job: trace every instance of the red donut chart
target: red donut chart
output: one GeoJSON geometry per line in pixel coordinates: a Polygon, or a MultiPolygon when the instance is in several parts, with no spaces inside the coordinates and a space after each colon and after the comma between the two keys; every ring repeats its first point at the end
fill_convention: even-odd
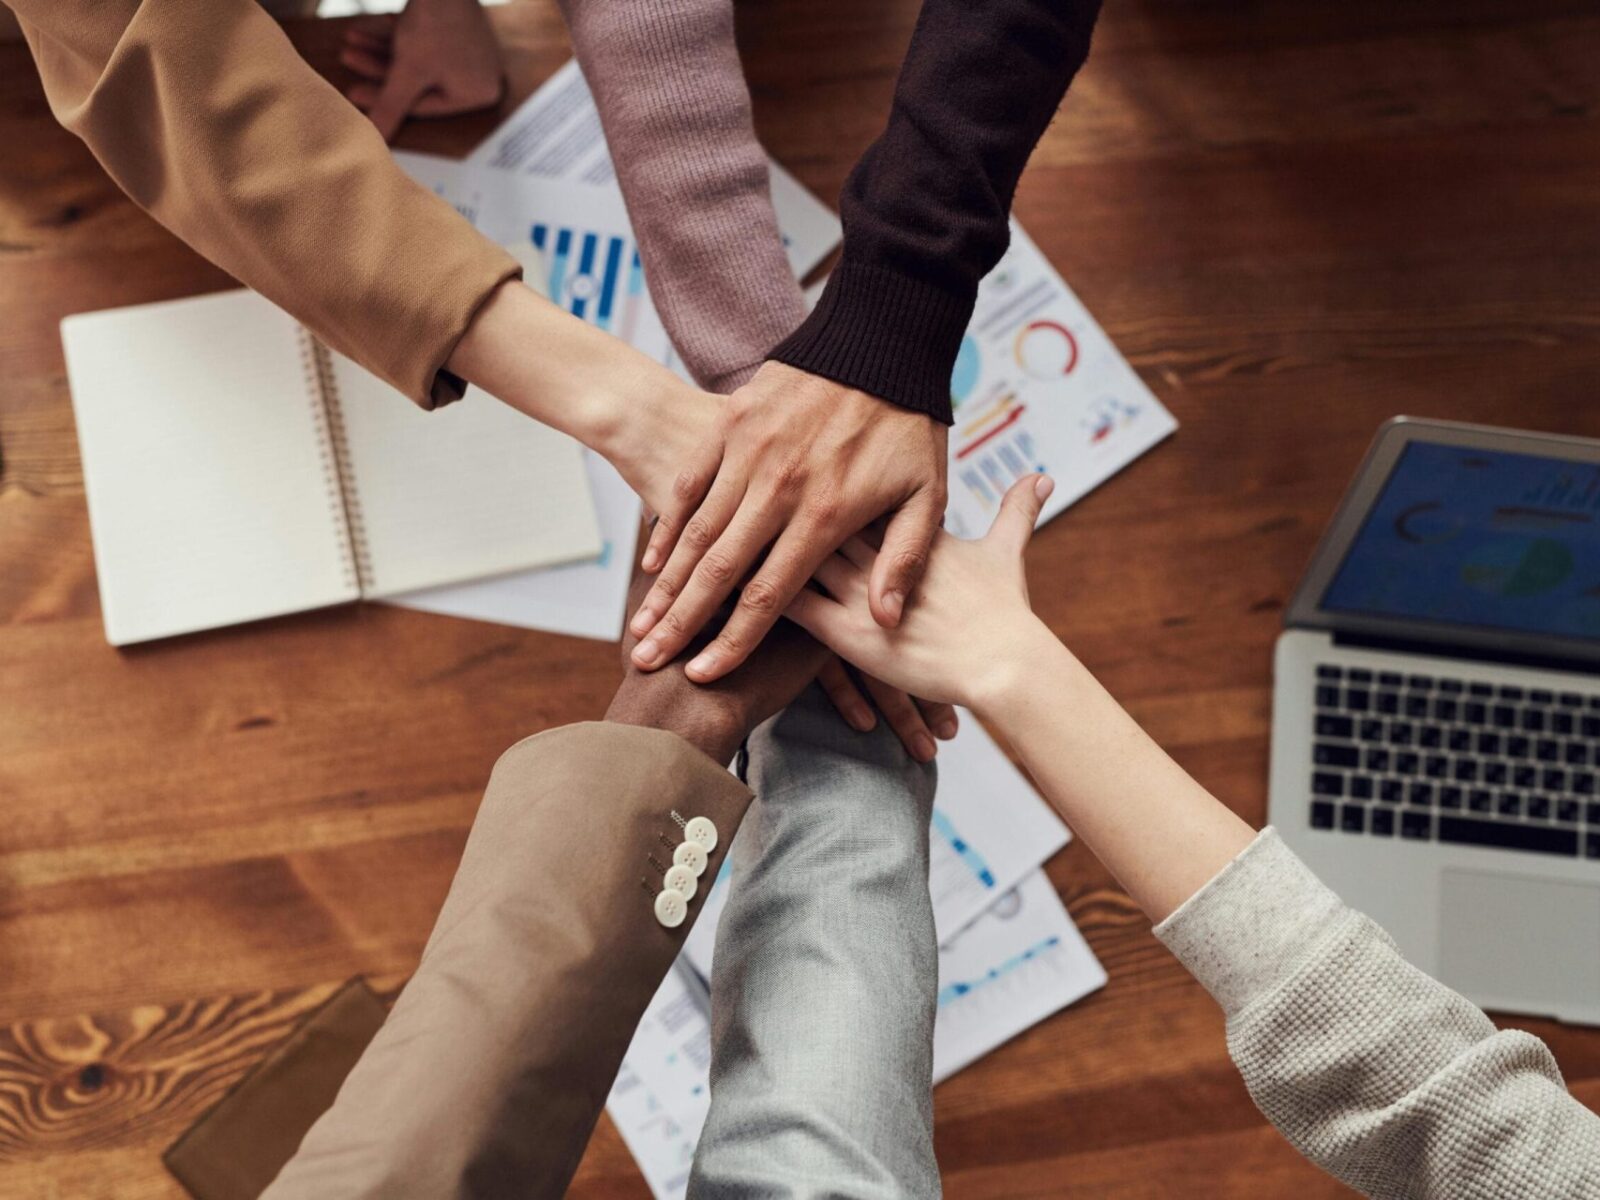
{"type": "Polygon", "coordinates": [[[1013,352],[1018,365],[1030,376],[1041,379],[1051,379],[1069,375],[1078,364],[1079,352],[1077,341],[1070,330],[1058,322],[1046,318],[1028,323],[1019,330],[1014,341],[1013,352]]]}

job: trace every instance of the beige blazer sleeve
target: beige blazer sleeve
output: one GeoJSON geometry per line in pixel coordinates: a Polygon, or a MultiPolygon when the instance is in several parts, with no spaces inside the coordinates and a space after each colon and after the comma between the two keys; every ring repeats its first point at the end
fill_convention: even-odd
{"type": "Polygon", "coordinates": [[[461,382],[440,369],[477,310],[500,283],[520,273],[511,256],[479,235],[453,209],[402,174],[372,126],[301,58],[278,27],[253,0],[5,0],[19,16],[56,119],[85,142],[119,187],[180,239],[299,319],[319,337],[428,408],[460,396],[461,382]]]}
{"type": "Polygon", "coordinates": [[[325,1112],[264,1196],[264,1200],[559,1196],[576,1168],[638,1021],[698,914],[706,888],[689,903],[688,919],[670,930],[657,921],[652,903],[662,875],[648,860],[666,863],[684,834],[671,814],[709,818],[719,833],[704,878],[713,879],[752,795],[734,776],[672,733],[591,722],[562,728],[525,740],[504,754],[494,771],[454,881],[419,965],[383,1027],[325,1112]]]}

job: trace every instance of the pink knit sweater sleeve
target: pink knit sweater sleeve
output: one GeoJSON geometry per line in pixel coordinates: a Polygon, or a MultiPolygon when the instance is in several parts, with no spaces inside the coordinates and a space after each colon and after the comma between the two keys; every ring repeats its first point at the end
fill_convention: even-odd
{"type": "Polygon", "coordinates": [[[736,45],[731,0],[562,0],[580,65],[594,95],[639,246],[651,292],[668,333],[697,382],[713,391],[729,391],[746,381],[773,347],[797,327],[806,309],[787,261],[771,203],[767,159],[754,132],[750,100],[736,45]]]}

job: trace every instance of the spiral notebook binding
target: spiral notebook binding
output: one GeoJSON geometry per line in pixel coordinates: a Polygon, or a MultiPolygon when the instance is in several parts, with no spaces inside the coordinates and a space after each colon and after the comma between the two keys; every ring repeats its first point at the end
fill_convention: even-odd
{"type": "Polygon", "coordinates": [[[354,483],[353,465],[336,382],[328,350],[302,327],[299,331],[302,360],[310,393],[315,400],[313,417],[317,430],[321,463],[327,485],[332,515],[346,534],[341,540],[346,582],[363,596],[369,594],[373,586],[373,572],[359,498],[354,483]]]}

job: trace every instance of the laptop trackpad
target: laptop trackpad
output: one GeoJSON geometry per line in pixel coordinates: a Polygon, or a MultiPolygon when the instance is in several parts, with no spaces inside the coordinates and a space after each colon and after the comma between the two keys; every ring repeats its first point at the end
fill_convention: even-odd
{"type": "Polygon", "coordinates": [[[1551,1013],[1579,1003],[1592,1009],[1600,997],[1600,887],[1448,868],[1442,873],[1439,945],[1440,978],[1469,995],[1526,1001],[1533,1007],[1548,1005],[1551,1013]]]}

